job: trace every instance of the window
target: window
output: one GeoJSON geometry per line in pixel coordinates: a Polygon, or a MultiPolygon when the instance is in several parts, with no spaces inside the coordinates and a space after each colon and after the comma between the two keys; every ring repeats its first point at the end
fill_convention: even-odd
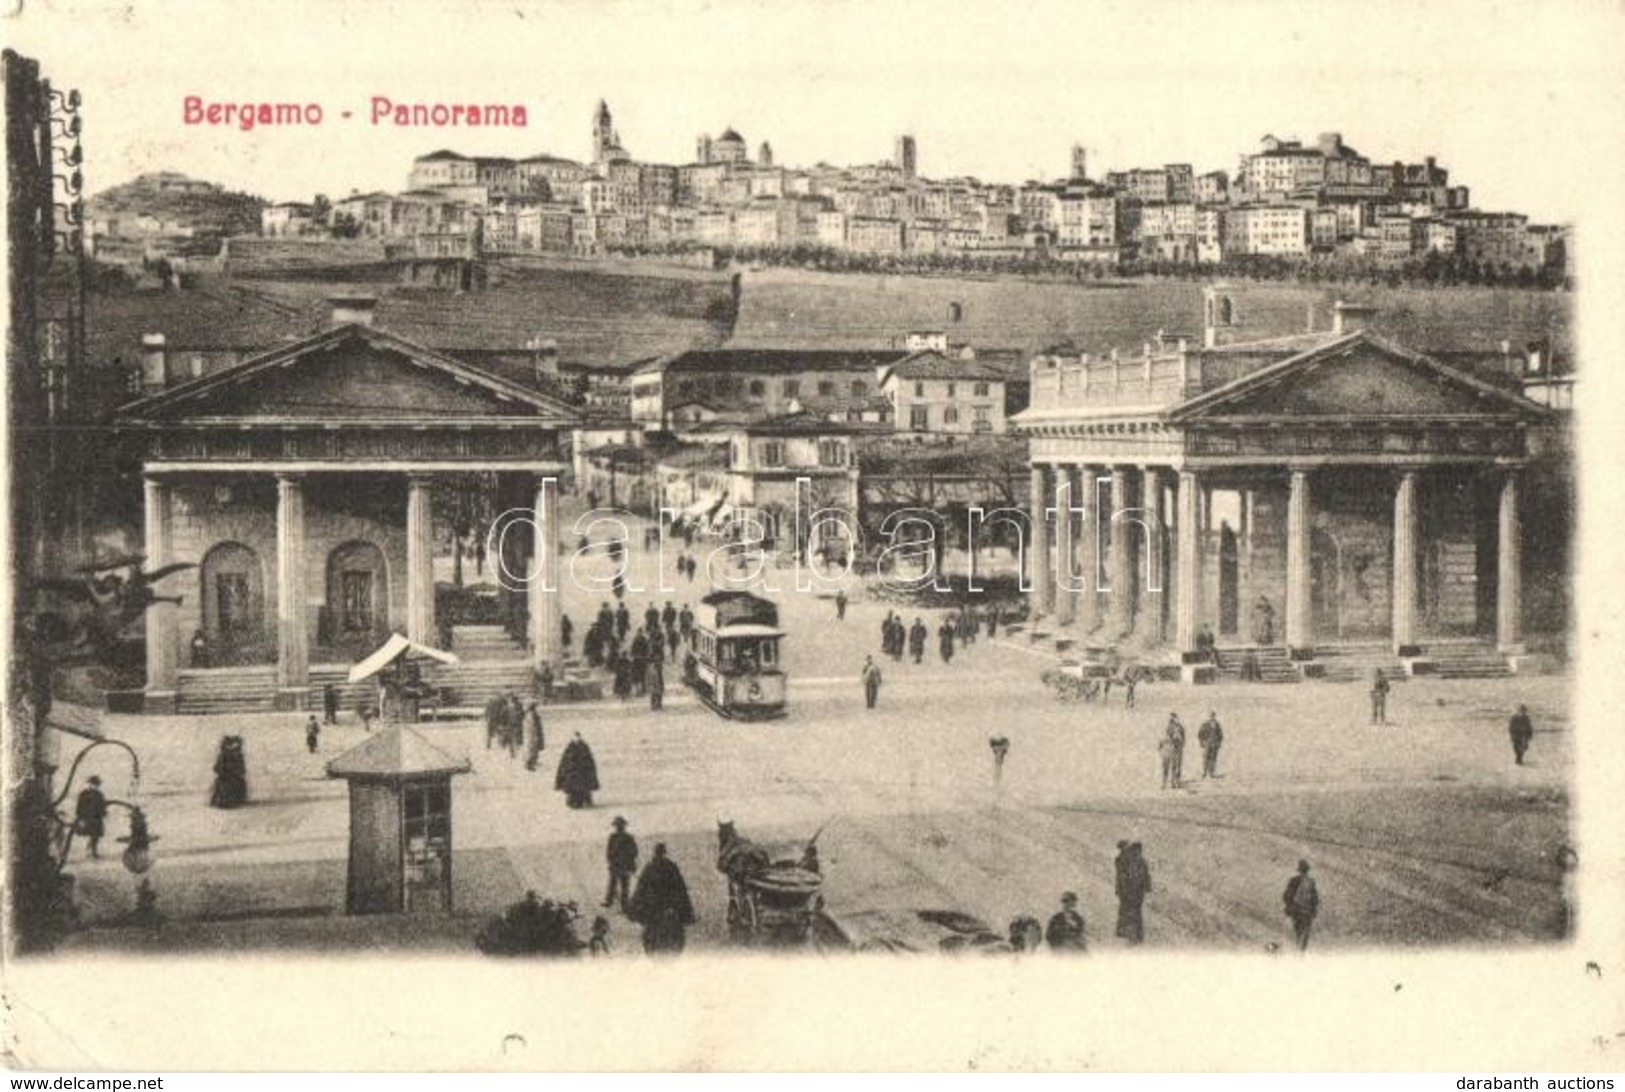
{"type": "Polygon", "coordinates": [[[761,398],[765,396],[766,386],[764,382],[760,380],[751,380],[748,385],[748,393],[751,398],[761,398]]]}
{"type": "Polygon", "coordinates": [[[817,391],[820,396],[826,397],[833,396],[835,392],[835,385],[833,381],[826,380],[818,382],[817,391]]]}
{"type": "Polygon", "coordinates": [[[990,395],[990,384],[985,382],[980,382],[975,384],[974,389],[975,396],[983,397],[990,395]]]}
{"type": "Polygon", "coordinates": [[[915,384],[915,397],[922,398],[925,396],[925,385],[923,381],[917,381],[915,384]]]}
{"type": "Polygon", "coordinates": [[[761,446],[762,465],[769,467],[778,467],[783,465],[784,453],[782,441],[773,440],[764,442],[761,446]]]}
{"type": "Polygon", "coordinates": [[[926,431],[928,427],[928,406],[912,406],[910,410],[910,430],[915,431],[926,431]]]}
{"type": "Polygon", "coordinates": [[[959,412],[956,407],[950,406],[945,408],[943,416],[943,421],[945,425],[957,424],[959,419],[959,412]]]}
{"type": "Polygon", "coordinates": [[[955,397],[956,391],[956,385],[952,383],[947,384],[947,389],[946,393],[947,397],[951,399],[955,397]]]}
{"type": "Polygon", "coordinates": [[[851,396],[855,398],[861,398],[867,396],[867,386],[862,380],[856,380],[851,383],[851,396]]]}
{"type": "Polygon", "coordinates": [[[792,398],[798,395],[800,388],[799,380],[793,379],[786,379],[783,384],[783,394],[785,398],[792,398]]]}
{"type": "Polygon", "coordinates": [[[845,465],[845,444],[838,440],[820,440],[819,445],[819,465],[827,467],[837,467],[845,465]]]}

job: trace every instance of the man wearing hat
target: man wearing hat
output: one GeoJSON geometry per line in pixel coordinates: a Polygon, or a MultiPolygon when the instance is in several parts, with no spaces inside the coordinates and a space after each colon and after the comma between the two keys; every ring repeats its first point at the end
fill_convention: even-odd
{"type": "Polygon", "coordinates": [[[618,901],[622,913],[626,913],[630,894],[630,879],[637,869],[639,850],[635,838],[627,832],[628,820],[618,815],[612,822],[614,830],[608,839],[606,853],[608,868],[608,884],[602,906],[610,907],[618,901]]]}
{"type": "Polygon", "coordinates": [[[1306,950],[1314,920],[1318,912],[1319,902],[1317,885],[1310,875],[1310,863],[1301,859],[1298,863],[1297,873],[1289,880],[1283,893],[1284,912],[1292,922],[1295,942],[1300,951],[1306,950]]]}
{"type": "Polygon", "coordinates": [[[101,778],[93,775],[88,780],[87,787],[77,796],[75,810],[75,829],[81,836],[86,837],[90,858],[99,858],[99,843],[105,832],[105,821],[107,810],[107,801],[100,788],[101,778]]]}
{"type": "Polygon", "coordinates": [[[1063,894],[1061,900],[1061,910],[1051,917],[1045,932],[1045,938],[1051,950],[1057,953],[1083,953],[1086,949],[1084,920],[1077,910],[1078,896],[1070,891],[1063,894]]]}

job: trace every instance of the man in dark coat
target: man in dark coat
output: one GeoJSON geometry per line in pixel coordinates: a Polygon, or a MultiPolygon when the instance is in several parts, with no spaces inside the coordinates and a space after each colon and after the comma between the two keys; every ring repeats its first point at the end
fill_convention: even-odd
{"type": "Polygon", "coordinates": [[[217,808],[235,808],[247,803],[246,760],[240,736],[223,736],[220,743],[214,768],[215,778],[211,793],[210,806],[217,808]]]}
{"type": "Polygon", "coordinates": [[[881,636],[882,640],[881,651],[883,655],[891,655],[893,633],[892,628],[894,615],[888,611],[881,625],[881,636]]]}
{"type": "Polygon", "coordinates": [[[487,749],[491,749],[495,742],[504,741],[508,711],[508,705],[504,695],[496,695],[487,701],[484,712],[487,732],[486,743],[487,749]]]}
{"type": "Polygon", "coordinates": [[[861,677],[865,695],[866,708],[875,709],[881,682],[881,673],[877,665],[873,662],[872,658],[867,655],[861,673],[861,677]]]}
{"type": "Polygon", "coordinates": [[[845,617],[848,600],[844,590],[838,590],[835,598],[836,612],[837,621],[844,621],[845,617]]]}
{"type": "Polygon", "coordinates": [[[1198,739],[1202,752],[1202,777],[1206,779],[1215,776],[1218,755],[1224,739],[1223,731],[1215,712],[1210,711],[1210,715],[1199,728],[1198,739]]]}
{"type": "Polygon", "coordinates": [[[1386,725],[1386,699],[1390,689],[1390,685],[1381,667],[1374,670],[1370,691],[1371,705],[1371,723],[1375,725],[1386,725]]]}
{"type": "Polygon", "coordinates": [[[685,881],[678,866],[667,855],[665,843],[656,843],[652,858],[640,875],[627,912],[629,917],[643,926],[643,942],[646,953],[680,953],[684,948],[686,926],[694,924],[696,919],[685,881]]]}
{"type": "Polygon", "coordinates": [[[1118,842],[1119,853],[1115,859],[1115,889],[1119,904],[1116,935],[1132,944],[1141,944],[1144,938],[1143,903],[1152,887],[1150,873],[1143,856],[1141,843],[1118,842]]]}
{"type": "Polygon", "coordinates": [[[928,635],[928,631],[922,620],[917,617],[909,632],[909,650],[915,664],[921,663],[928,635]]]}
{"type": "Polygon", "coordinates": [[[1046,941],[1053,952],[1070,954],[1086,952],[1085,921],[1076,909],[1078,898],[1074,892],[1065,892],[1061,898],[1062,909],[1051,917],[1045,932],[1046,941]]]}
{"type": "Polygon", "coordinates": [[[950,663],[954,655],[955,643],[955,624],[951,618],[943,622],[939,629],[938,635],[939,641],[939,652],[944,663],[950,663]]]}
{"type": "Polygon", "coordinates": [[[614,624],[617,641],[624,642],[630,626],[630,615],[625,603],[621,602],[617,607],[614,617],[614,624]]]}
{"type": "Polygon", "coordinates": [[[659,711],[663,708],[664,686],[664,665],[662,659],[657,655],[650,659],[645,671],[644,685],[648,696],[651,711],[659,711]]]}
{"type": "Polygon", "coordinates": [[[660,615],[660,620],[663,628],[668,631],[674,631],[677,625],[678,613],[672,601],[668,599],[660,615]]]}
{"type": "Polygon", "coordinates": [[[330,725],[336,724],[339,705],[339,695],[337,689],[331,682],[323,685],[324,723],[330,725]]]}
{"type": "Polygon", "coordinates": [[[537,767],[541,751],[545,749],[545,738],[544,727],[536,700],[532,699],[526,704],[523,721],[526,754],[525,765],[527,770],[534,771],[537,767]]]}
{"type": "Polygon", "coordinates": [[[1319,900],[1316,882],[1309,874],[1311,865],[1305,860],[1299,860],[1297,873],[1288,882],[1283,894],[1284,913],[1292,920],[1295,941],[1300,951],[1306,950],[1313,922],[1318,912],[1319,900]]]}
{"type": "Polygon", "coordinates": [[[106,799],[100,788],[101,780],[98,775],[88,778],[87,787],[81,791],[76,800],[75,811],[75,831],[86,839],[89,855],[93,859],[99,858],[99,843],[105,832],[105,821],[108,807],[106,799]]]}
{"type": "Polygon", "coordinates": [[[572,641],[574,625],[568,615],[562,615],[560,622],[561,648],[568,653],[572,641]]]}
{"type": "Polygon", "coordinates": [[[685,604],[678,613],[678,630],[685,643],[693,629],[694,615],[689,605],[685,604]]]}
{"type": "Polygon", "coordinates": [[[644,628],[651,631],[660,625],[660,610],[652,601],[644,612],[644,628]]]}
{"type": "Polygon", "coordinates": [[[1509,734],[1517,765],[1524,765],[1524,757],[1532,739],[1533,731],[1532,722],[1525,705],[1520,704],[1516,712],[1509,720],[1509,734]]]}
{"type": "Polygon", "coordinates": [[[607,842],[606,853],[608,872],[608,884],[602,904],[606,908],[618,903],[623,914],[628,912],[631,878],[637,871],[639,849],[635,838],[627,831],[628,821],[623,817],[618,816],[611,822],[614,829],[607,842]]]}
{"type": "Polygon", "coordinates": [[[592,793],[600,788],[595,761],[590,748],[577,732],[561,755],[555,778],[555,789],[566,794],[567,806],[576,809],[592,806],[592,793]]]}

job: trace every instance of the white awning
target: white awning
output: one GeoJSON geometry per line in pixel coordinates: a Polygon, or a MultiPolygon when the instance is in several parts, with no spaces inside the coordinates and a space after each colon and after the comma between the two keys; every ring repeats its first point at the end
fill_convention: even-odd
{"type": "Polygon", "coordinates": [[[400,634],[392,634],[382,646],[364,660],[354,665],[348,673],[347,678],[349,682],[357,682],[373,676],[403,657],[414,659],[428,659],[448,664],[460,663],[460,659],[454,654],[415,643],[400,634]]]}

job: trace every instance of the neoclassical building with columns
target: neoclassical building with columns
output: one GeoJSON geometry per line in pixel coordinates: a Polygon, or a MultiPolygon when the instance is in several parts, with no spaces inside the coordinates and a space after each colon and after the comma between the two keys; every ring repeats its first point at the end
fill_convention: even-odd
{"type": "Polygon", "coordinates": [[[1535,580],[1541,629],[1562,631],[1566,617],[1568,470],[1565,459],[1548,455],[1555,416],[1509,383],[1441,363],[1371,332],[1369,309],[1338,304],[1330,331],[1241,341],[1237,301],[1222,290],[1209,289],[1202,345],[1181,339],[1132,358],[1042,355],[1032,361],[1032,404],[1011,422],[1030,442],[1032,509],[1050,514],[1032,522],[1030,593],[1037,627],[1082,646],[1108,647],[1179,664],[1187,681],[1209,680],[1214,669],[1202,646],[1256,650],[1272,670],[1289,676],[1314,675],[1337,650],[1367,649],[1374,661],[1418,674],[1466,651],[1515,670],[1525,649],[1526,587],[1535,580]],[[1528,540],[1533,523],[1540,548],[1532,557],[1528,540]]]}
{"type": "MultiPolygon", "coordinates": [[[[499,509],[526,515],[503,541],[503,561],[511,572],[535,573],[537,554],[555,578],[524,581],[507,593],[523,616],[528,639],[514,656],[532,665],[558,659],[558,535],[529,533],[556,523],[557,480],[569,466],[564,442],[577,411],[565,401],[450,358],[373,326],[365,307],[336,314],[337,324],[322,333],[248,358],[210,374],[153,391],[119,411],[120,430],[138,444],[145,490],[144,535],[147,567],[192,561],[198,568],[167,579],[160,591],[181,596],[181,604],[161,603],[146,612],[146,710],[173,710],[188,677],[225,667],[275,676],[270,701],[278,708],[304,708],[319,691],[312,663],[353,663],[395,631],[426,645],[442,644],[436,617],[435,553],[449,538],[434,524],[437,490],[494,489],[499,509]],[[207,663],[197,663],[193,643],[206,650],[207,663]]],[[[250,673],[233,682],[239,693],[250,673]]]]}

